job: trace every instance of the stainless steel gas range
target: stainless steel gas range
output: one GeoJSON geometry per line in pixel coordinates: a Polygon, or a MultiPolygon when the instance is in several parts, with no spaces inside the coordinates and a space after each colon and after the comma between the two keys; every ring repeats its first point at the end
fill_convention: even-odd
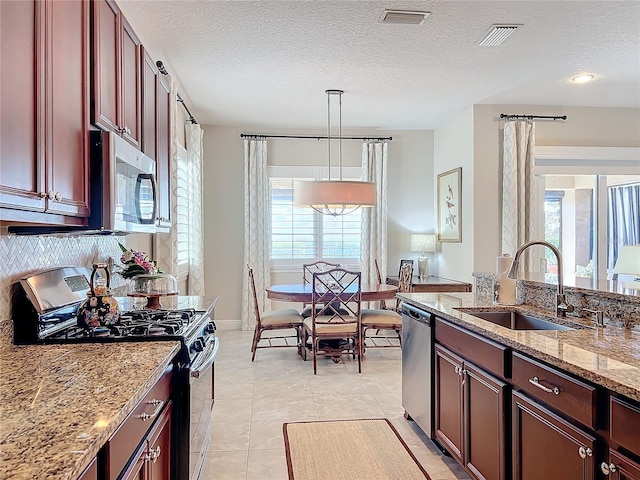
{"type": "Polygon", "coordinates": [[[175,379],[172,400],[175,406],[173,418],[173,449],[176,461],[172,470],[173,478],[177,480],[189,479],[194,480],[200,477],[210,438],[211,415],[214,399],[214,364],[220,344],[214,320],[214,309],[217,298],[186,296],[171,300],[175,308],[160,310],[136,309],[133,300],[127,297],[117,298],[123,313],[116,324],[85,328],[78,324],[77,313],[90,290],[89,281],[92,271],[84,267],[63,267],[40,271],[22,279],[14,285],[12,311],[15,344],[110,342],[132,341],[136,342],[177,340],[181,342],[182,348],[175,361],[175,379]]]}

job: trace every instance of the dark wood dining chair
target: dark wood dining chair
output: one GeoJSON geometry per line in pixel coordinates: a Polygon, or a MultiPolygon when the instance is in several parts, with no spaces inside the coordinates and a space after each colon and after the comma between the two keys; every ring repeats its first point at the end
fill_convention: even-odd
{"type": "Polygon", "coordinates": [[[260,313],[256,290],[254,277],[252,268],[247,265],[254,306],[254,313],[256,322],[251,349],[253,362],[255,359],[257,348],[297,347],[300,354],[302,347],[302,334],[303,318],[297,310],[293,309],[286,309],[269,311],[260,313]],[[295,330],[295,335],[266,336],[262,338],[262,333],[269,330],[291,330],[295,330]],[[291,339],[295,339],[295,344],[289,343],[291,339]],[[274,344],[274,340],[278,340],[283,342],[274,344]],[[263,339],[263,345],[259,344],[263,339]]]}
{"type": "Polygon", "coordinates": [[[360,339],[361,303],[361,273],[349,271],[342,268],[336,268],[328,271],[314,273],[312,277],[312,317],[304,319],[303,335],[311,339],[314,373],[317,374],[317,356],[322,355],[330,356],[336,364],[342,355],[349,354],[358,359],[358,372],[361,373],[361,366],[362,344],[360,339]]]}
{"type": "MultiPolygon", "coordinates": [[[[313,276],[314,273],[326,271],[331,269],[340,267],[340,265],[336,263],[333,263],[321,260],[319,260],[312,263],[303,264],[303,285],[311,285],[313,276]]],[[[303,303],[301,315],[305,318],[311,317],[312,313],[311,307],[308,303],[303,303]]]]}
{"type": "MultiPolygon", "coordinates": [[[[375,309],[362,309],[361,314],[361,336],[363,344],[363,353],[366,348],[402,347],[402,318],[399,312],[399,298],[396,302],[395,310],[389,310],[385,308],[375,309]],[[392,336],[383,334],[384,331],[392,331],[396,333],[392,336]],[[375,334],[367,337],[367,330],[375,330],[375,334]],[[371,340],[367,343],[367,339],[371,340]]],[[[405,263],[401,266],[398,292],[404,292],[410,291],[412,287],[413,267],[413,263],[405,263]]],[[[379,276],[379,283],[381,283],[381,277],[379,276]]],[[[378,268],[376,259],[376,268],[378,268]]]]}

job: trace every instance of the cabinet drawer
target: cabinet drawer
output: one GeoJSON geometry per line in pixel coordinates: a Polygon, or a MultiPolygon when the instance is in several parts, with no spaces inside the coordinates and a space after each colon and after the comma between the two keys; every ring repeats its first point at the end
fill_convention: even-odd
{"type": "Polygon", "coordinates": [[[509,351],[508,347],[492,341],[472,332],[437,318],[435,332],[435,339],[440,343],[486,370],[503,378],[507,378],[508,374],[507,369],[509,351]]]}
{"type": "Polygon", "coordinates": [[[610,436],[611,440],[637,455],[640,455],[640,408],[615,397],[610,397],[610,436]]]}
{"type": "Polygon", "coordinates": [[[566,414],[585,425],[596,429],[596,388],[572,378],[558,370],[528,358],[516,352],[513,352],[512,361],[512,377],[514,386],[566,414]]]}
{"type": "Polygon", "coordinates": [[[136,449],[163,409],[168,402],[171,391],[171,384],[173,368],[170,366],[136,406],[110,439],[108,443],[107,456],[108,474],[107,478],[116,479],[127,463],[136,449]]]}

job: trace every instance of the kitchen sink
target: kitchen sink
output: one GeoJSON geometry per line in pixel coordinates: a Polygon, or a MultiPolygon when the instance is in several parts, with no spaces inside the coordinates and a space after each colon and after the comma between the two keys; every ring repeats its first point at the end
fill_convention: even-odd
{"type": "Polygon", "coordinates": [[[468,311],[464,313],[471,315],[512,330],[573,330],[573,328],[567,326],[544,320],[529,315],[514,311],[493,311],[471,312],[468,311]]]}

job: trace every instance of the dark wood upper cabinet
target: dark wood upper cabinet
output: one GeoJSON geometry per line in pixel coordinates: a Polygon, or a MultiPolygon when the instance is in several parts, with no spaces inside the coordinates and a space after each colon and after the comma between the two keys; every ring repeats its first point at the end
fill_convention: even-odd
{"type": "Polygon", "coordinates": [[[143,128],[142,135],[142,148],[143,152],[156,161],[157,155],[157,123],[156,116],[158,93],[158,69],[153,59],[147,50],[142,47],[142,73],[141,77],[142,83],[142,124],[143,128]]]}
{"type": "Polygon", "coordinates": [[[47,120],[45,157],[47,169],[48,212],[85,217],[89,215],[88,109],[89,99],[89,2],[85,1],[46,1],[47,23],[48,27],[46,73],[47,120]],[[51,201],[51,191],[55,201],[51,201]]]}
{"type": "Polygon", "coordinates": [[[55,1],[33,2],[1,2],[2,14],[2,127],[0,197],[0,220],[57,224],[82,225],[89,214],[88,169],[88,142],[89,4],[87,0],[73,2],[55,1]],[[17,43],[21,45],[20,49],[12,48],[17,43]]]}
{"type": "Polygon", "coordinates": [[[157,222],[158,231],[162,231],[163,226],[167,232],[171,224],[171,117],[171,82],[169,78],[160,74],[154,61],[148,52],[143,47],[142,78],[143,91],[142,96],[142,120],[143,130],[142,141],[143,151],[156,161],[156,181],[158,197],[157,222]]]}
{"type": "Polygon", "coordinates": [[[141,43],[113,0],[93,0],[93,58],[94,56],[92,91],[92,122],[103,129],[113,131],[121,135],[134,145],[140,148],[142,131],[141,120],[141,43]]]}
{"type": "Polygon", "coordinates": [[[159,74],[158,79],[157,124],[157,145],[156,149],[157,153],[156,161],[158,198],[158,231],[164,227],[167,232],[171,225],[172,195],[171,171],[172,157],[172,137],[171,132],[174,127],[171,122],[172,101],[171,100],[171,80],[159,74]]]}
{"type": "MultiPolygon", "coordinates": [[[[32,1],[21,2],[0,2],[0,106],[1,123],[0,148],[0,207],[5,207],[44,212],[45,200],[40,194],[45,188],[43,138],[39,135],[44,134],[43,122],[44,102],[44,93],[41,88],[44,72],[44,3],[32,1]]],[[[3,220],[9,212],[1,211],[3,220]]]]}

